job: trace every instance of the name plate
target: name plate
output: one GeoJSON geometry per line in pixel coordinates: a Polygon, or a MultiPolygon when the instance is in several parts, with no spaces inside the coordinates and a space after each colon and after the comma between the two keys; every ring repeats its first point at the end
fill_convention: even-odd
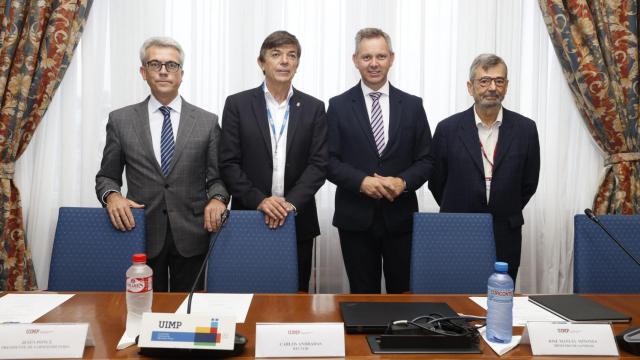
{"type": "Polygon", "coordinates": [[[82,358],[89,326],[87,323],[61,324],[34,323],[32,324],[0,324],[0,359],[65,358],[82,358]]]}
{"type": "Polygon", "coordinates": [[[255,357],[345,357],[344,327],[343,323],[256,323],[256,342],[255,357]]]}
{"type": "Polygon", "coordinates": [[[234,349],[235,325],[235,318],[231,316],[216,316],[196,314],[152,313],[144,313],[142,317],[142,326],[138,343],[138,347],[157,348],[174,348],[220,350],[230,350],[234,349]]]}
{"type": "Polygon", "coordinates": [[[613,333],[610,324],[581,324],[565,322],[528,322],[525,330],[528,334],[529,339],[533,355],[577,355],[586,356],[590,355],[611,356],[617,356],[618,352],[613,333]]]}

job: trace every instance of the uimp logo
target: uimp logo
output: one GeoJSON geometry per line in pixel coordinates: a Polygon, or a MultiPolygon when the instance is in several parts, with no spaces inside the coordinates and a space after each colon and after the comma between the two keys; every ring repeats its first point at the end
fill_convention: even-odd
{"type": "Polygon", "coordinates": [[[291,335],[300,335],[301,333],[302,332],[298,329],[290,329],[289,331],[288,329],[288,334],[291,335]]]}
{"type": "Polygon", "coordinates": [[[38,329],[26,329],[25,333],[28,334],[37,334],[41,331],[38,329]]]}
{"type": "Polygon", "coordinates": [[[158,327],[161,328],[167,328],[180,329],[182,326],[182,322],[178,321],[159,321],[158,327]]]}
{"type": "Polygon", "coordinates": [[[568,333],[571,331],[567,328],[559,328],[558,327],[557,332],[563,334],[568,333]]]}

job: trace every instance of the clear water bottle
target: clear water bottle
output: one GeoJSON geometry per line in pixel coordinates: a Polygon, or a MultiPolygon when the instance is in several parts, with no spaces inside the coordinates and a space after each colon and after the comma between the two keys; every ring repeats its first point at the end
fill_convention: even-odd
{"type": "Polygon", "coordinates": [[[151,312],[153,293],[152,279],[153,271],[146,263],[147,258],[145,254],[134,254],[132,257],[132,264],[126,272],[126,296],[127,312],[128,318],[132,316],[141,317],[143,312],[151,312]]]}
{"type": "Polygon", "coordinates": [[[508,264],[504,262],[496,262],[494,266],[495,272],[488,279],[487,315],[486,326],[487,327],[486,334],[489,341],[500,343],[509,343],[512,338],[512,318],[514,285],[513,281],[507,272],[508,268],[508,264]]]}

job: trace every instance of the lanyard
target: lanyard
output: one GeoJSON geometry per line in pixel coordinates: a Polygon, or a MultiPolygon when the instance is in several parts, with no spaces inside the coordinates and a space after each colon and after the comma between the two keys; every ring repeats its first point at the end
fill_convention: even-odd
{"type": "Polygon", "coordinates": [[[495,149],[494,147],[493,158],[491,159],[490,160],[486,152],[482,143],[483,142],[480,142],[480,146],[482,153],[483,156],[487,161],[491,167],[493,173],[495,158],[497,150],[497,143],[496,145],[495,149]]]}
{"type": "Polygon", "coordinates": [[[275,142],[275,152],[277,155],[279,142],[285,130],[288,123],[289,115],[289,106],[288,104],[284,115],[284,119],[279,132],[276,136],[276,131],[274,122],[269,108],[267,104],[267,114],[271,132],[274,138],[275,142]]]}
{"type": "Polygon", "coordinates": [[[486,173],[485,176],[485,180],[490,182],[492,179],[493,174],[494,170],[494,165],[496,153],[498,148],[498,144],[495,146],[493,154],[493,159],[489,159],[489,158],[481,141],[480,142],[480,146],[482,154],[484,158],[489,164],[491,168],[491,176],[486,176],[486,173]]]}

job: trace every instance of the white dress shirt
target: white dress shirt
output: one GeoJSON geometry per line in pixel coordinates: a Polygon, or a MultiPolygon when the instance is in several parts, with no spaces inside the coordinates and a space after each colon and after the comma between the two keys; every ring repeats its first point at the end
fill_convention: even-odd
{"type": "MultiPolygon", "coordinates": [[[[159,165],[161,165],[161,138],[162,128],[164,120],[164,116],[159,108],[163,106],[152,94],[148,103],[149,122],[154,155],[159,165]]],[[[170,114],[174,141],[174,144],[177,139],[177,136],[181,111],[182,99],[179,95],[166,106],[171,108],[170,114]]]]}
{"type": "Polygon", "coordinates": [[[384,150],[389,141],[389,115],[390,111],[389,100],[389,81],[386,82],[379,90],[375,91],[371,89],[361,80],[361,85],[364,96],[368,114],[370,121],[372,110],[373,100],[369,94],[373,92],[378,92],[382,93],[379,99],[379,103],[381,107],[384,132],[384,146],[382,150],[384,150]]]}
{"type": "Polygon", "coordinates": [[[481,146],[480,152],[483,161],[485,178],[487,203],[489,203],[491,183],[493,172],[493,168],[499,132],[499,127],[501,126],[503,118],[503,112],[501,107],[494,123],[489,127],[484,124],[474,108],[475,121],[478,128],[478,134],[481,146]]]}
{"type": "Polygon", "coordinates": [[[289,101],[293,93],[293,89],[291,85],[286,100],[281,103],[277,102],[264,83],[263,86],[267,108],[271,115],[271,118],[267,115],[269,123],[269,129],[270,133],[273,163],[272,184],[271,192],[273,196],[284,197],[284,183],[286,159],[286,149],[289,115],[289,101]]]}

